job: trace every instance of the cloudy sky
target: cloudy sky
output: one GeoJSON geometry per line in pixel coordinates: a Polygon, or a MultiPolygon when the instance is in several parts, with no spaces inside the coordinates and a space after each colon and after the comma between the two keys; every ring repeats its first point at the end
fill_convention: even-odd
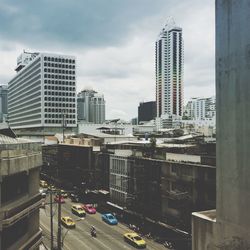
{"type": "Polygon", "coordinates": [[[104,94],[106,101],[106,118],[122,118],[128,120],[137,115],[138,102],[155,100],[154,43],[169,16],[173,17],[177,25],[183,28],[185,56],[185,69],[184,86],[185,101],[192,97],[214,95],[215,90],[214,49],[214,1],[208,0],[66,0],[0,0],[0,56],[1,60],[0,73],[0,83],[5,84],[13,77],[17,57],[24,49],[33,52],[38,51],[68,54],[77,56],[77,90],[79,91],[87,87],[104,94]]]}

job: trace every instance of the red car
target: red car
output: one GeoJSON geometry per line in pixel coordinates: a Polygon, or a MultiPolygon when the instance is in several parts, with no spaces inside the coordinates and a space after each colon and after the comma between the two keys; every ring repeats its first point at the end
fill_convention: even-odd
{"type": "Polygon", "coordinates": [[[63,197],[61,195],[61,199],[60,200],[58,195],[56,195],[54,199],[55,202],[60,203],[65,203],[65,201],[63,197]]]}
{"type": "Polygon", "coordinates": [[[94,205],[89,204],[85,204],[81,206],[83,207],[83,208],[87,213],[91,214],[95,214],[96,213],[96,209],[92,206],[94,205]]]}

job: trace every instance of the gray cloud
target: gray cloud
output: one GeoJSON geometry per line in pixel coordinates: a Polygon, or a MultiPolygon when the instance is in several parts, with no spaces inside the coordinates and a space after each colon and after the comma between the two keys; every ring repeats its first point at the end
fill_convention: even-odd
{"type": "Polygon", "coordinates": [[[149,101],[155,99],[154,51],[154,43],[168,16],[173,16],[177,24],[183,28],[185,54],[184,91],[186,100],[193,96],[214,95],[214,4],[212,0],[167,0],[75,0],[47,0],[33,1],[8,0],[0,2],[0,53],[2,62],[0,70],[0,83],[5,83],[13,77],[16,58],[23,49],[34,51],[43,51],[75,55],[77,59],[78,91],[89,85],[104,94],[107,105],[107,118],[116,117],[119,113],[125,120],[137,116],[137,108],[140,101],[149,101]]]}
{"type": "Polygon", "coordinates": [[[90,47],[111,45],[116,44],[120,44],[129,39],[127,34],[137,21],[147,18],[147,16],[154,15],[160,10],[164,0],[153,1],[151,0],[128,0],[124,1],[110,0],[53,0],[27,1],[13,0],[0,3],[0,9],[6,10],[1,12],[0,19],[0,23],[5,25],[0,29],[0,34],[7,39],[13,39],[26,44],[31,44],[35,43],[47,45],[54,43],[62,43],[71,46],[85,46],[90,47]]]}

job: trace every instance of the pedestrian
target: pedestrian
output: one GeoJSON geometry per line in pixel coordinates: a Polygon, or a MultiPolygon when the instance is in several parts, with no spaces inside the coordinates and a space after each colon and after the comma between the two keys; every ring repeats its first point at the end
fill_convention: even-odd
{"type": "Polygon", "coordinates": [[[120,220],[123,221],[123,213],[121,213],[120,216],[120,220]]]}

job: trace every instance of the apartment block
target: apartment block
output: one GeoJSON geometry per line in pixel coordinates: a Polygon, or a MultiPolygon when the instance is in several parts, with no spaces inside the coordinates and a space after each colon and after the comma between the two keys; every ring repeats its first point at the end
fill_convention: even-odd
{"type": "Polygon", "coordinates": [[[177,26],[172,18],[170,18],[165,26],[160,33],[157,39],[155,46],[155,59],[156,81],[156,103],[157,117],[161,117],[162,115],[166,115],[172,116],[181,117],[183,112],[184,89],[183,85],[184,63],[184,45],[182,33],[182,28],[177,26]]]}
{"type": "Polygon", "coordinates": [[[186,105],[184,109],[184,116],[186,119],[195,120],[202,120],[215,119],[216,114],[216,110],[215,105],[216,105],[216,101],[215,97],[211,97],[207,98],[191,98],[191,99],[186,105]]]}
{"type": "Polygon", "coordinates": [[[149,146],[131,142],[112,145],[106,145],[110,154],[110,184],[110,194],[111,202],[143,216],[175,227],[190,232],[191,230],[191,212],[201,209],[210,209],[215,207],[215,144],[192,144],[188,145],[182,144],[169,145],[167,148],[158,146],[155,152],[149,157],[148,151],[149,146]]]}

